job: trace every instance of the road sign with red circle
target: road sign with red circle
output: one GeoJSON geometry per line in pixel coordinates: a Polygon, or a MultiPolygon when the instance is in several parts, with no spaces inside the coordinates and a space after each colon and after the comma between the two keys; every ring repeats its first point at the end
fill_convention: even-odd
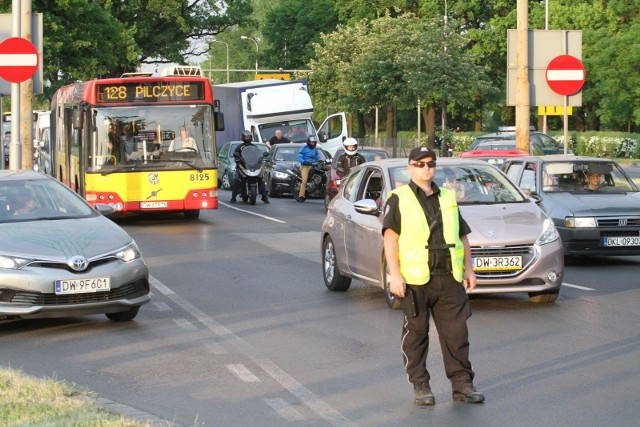
{"type": "Polygon", "coordinates": [[[585,81],[586,75],[584,67],[581,61],[576,57],[569,55],[560,55],[551,60],[548,65],[546,71],[546,79],[549,86],[556,93],[567,96],[572,95],[580,91],[585,81]]]}
{"type": "Polygon", "coordinates": [[[38,68],[38,54],[37,49],[29,40],[18,37],[13,37],[5,40],[0,44],[0,77],[12,83],[20,83],[32,77],[38,68]]]}

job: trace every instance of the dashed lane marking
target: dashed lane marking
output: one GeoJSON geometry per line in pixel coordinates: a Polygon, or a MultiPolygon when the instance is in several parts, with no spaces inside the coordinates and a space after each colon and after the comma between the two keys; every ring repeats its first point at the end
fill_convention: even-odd
{"type": "Polygon", "coordinates": [[[228,369],[238,377],[241,381],[251,383],[257,383],[261,382],[259,378],[252,373],[250,371],[245,365],[241,364],[230,364],[226,365],[228,369]]]}

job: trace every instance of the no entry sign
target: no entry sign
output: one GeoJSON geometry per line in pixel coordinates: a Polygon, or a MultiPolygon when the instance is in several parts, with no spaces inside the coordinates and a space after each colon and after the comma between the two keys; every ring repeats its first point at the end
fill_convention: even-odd
{"type": "Polygon", "coordinates": [[[576,57],[569,55],[560,55],[551,60],[548,65],[546,71],[546,79],[549,86],[556,93],[567,96],[572,95],[581,90],[584,84],[586,75],[584,67],[581,61],[576,57]]]}
{"type": "Polygon", "coordinates": [[[0,45],[0,77],[12,83],[19,83],[31,78],[36,71],[38,66],[38,53],[36,47],[27,39],[16,37],[5,39],[0,45]]]}

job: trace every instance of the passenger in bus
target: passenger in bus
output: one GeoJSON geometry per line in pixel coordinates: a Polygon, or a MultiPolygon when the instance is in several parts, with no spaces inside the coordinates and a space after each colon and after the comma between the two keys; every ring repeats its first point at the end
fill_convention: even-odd
{"type": "Polygon", "coordinates": [[[125,125],[124,130],[124,134],[122,138],[123,142],[125,153],[128,160],[132,154],[135,147],[134,134],[133,130],[131,125],[125,125]]]}
{"type": "Polygon", "coordinates": [[[169,146],[168,151],[172,151],[193,150],[197,151],[197,146],[194,138],[188,135],[186,128],[182,127],[180,131],[180,139],[175,139],[171,142],[169,146]]]}

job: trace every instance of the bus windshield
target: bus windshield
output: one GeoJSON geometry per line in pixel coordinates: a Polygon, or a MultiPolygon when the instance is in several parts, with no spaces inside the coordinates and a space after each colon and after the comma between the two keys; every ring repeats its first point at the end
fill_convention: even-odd
{"type": "Polygon", "coordinates": [[[213,116],[211,107],[206,105],[193,105],[163,106],[153,105],[151,106],[119,107],[101,107],[92,109],[90,128],[90,142],[87,148],[87,172],[97,172],[106,173],[117,170],[130,171],[149,168],[176,169],[209,168],[215,166],[215,157],[213,151],[213,116]]]}

